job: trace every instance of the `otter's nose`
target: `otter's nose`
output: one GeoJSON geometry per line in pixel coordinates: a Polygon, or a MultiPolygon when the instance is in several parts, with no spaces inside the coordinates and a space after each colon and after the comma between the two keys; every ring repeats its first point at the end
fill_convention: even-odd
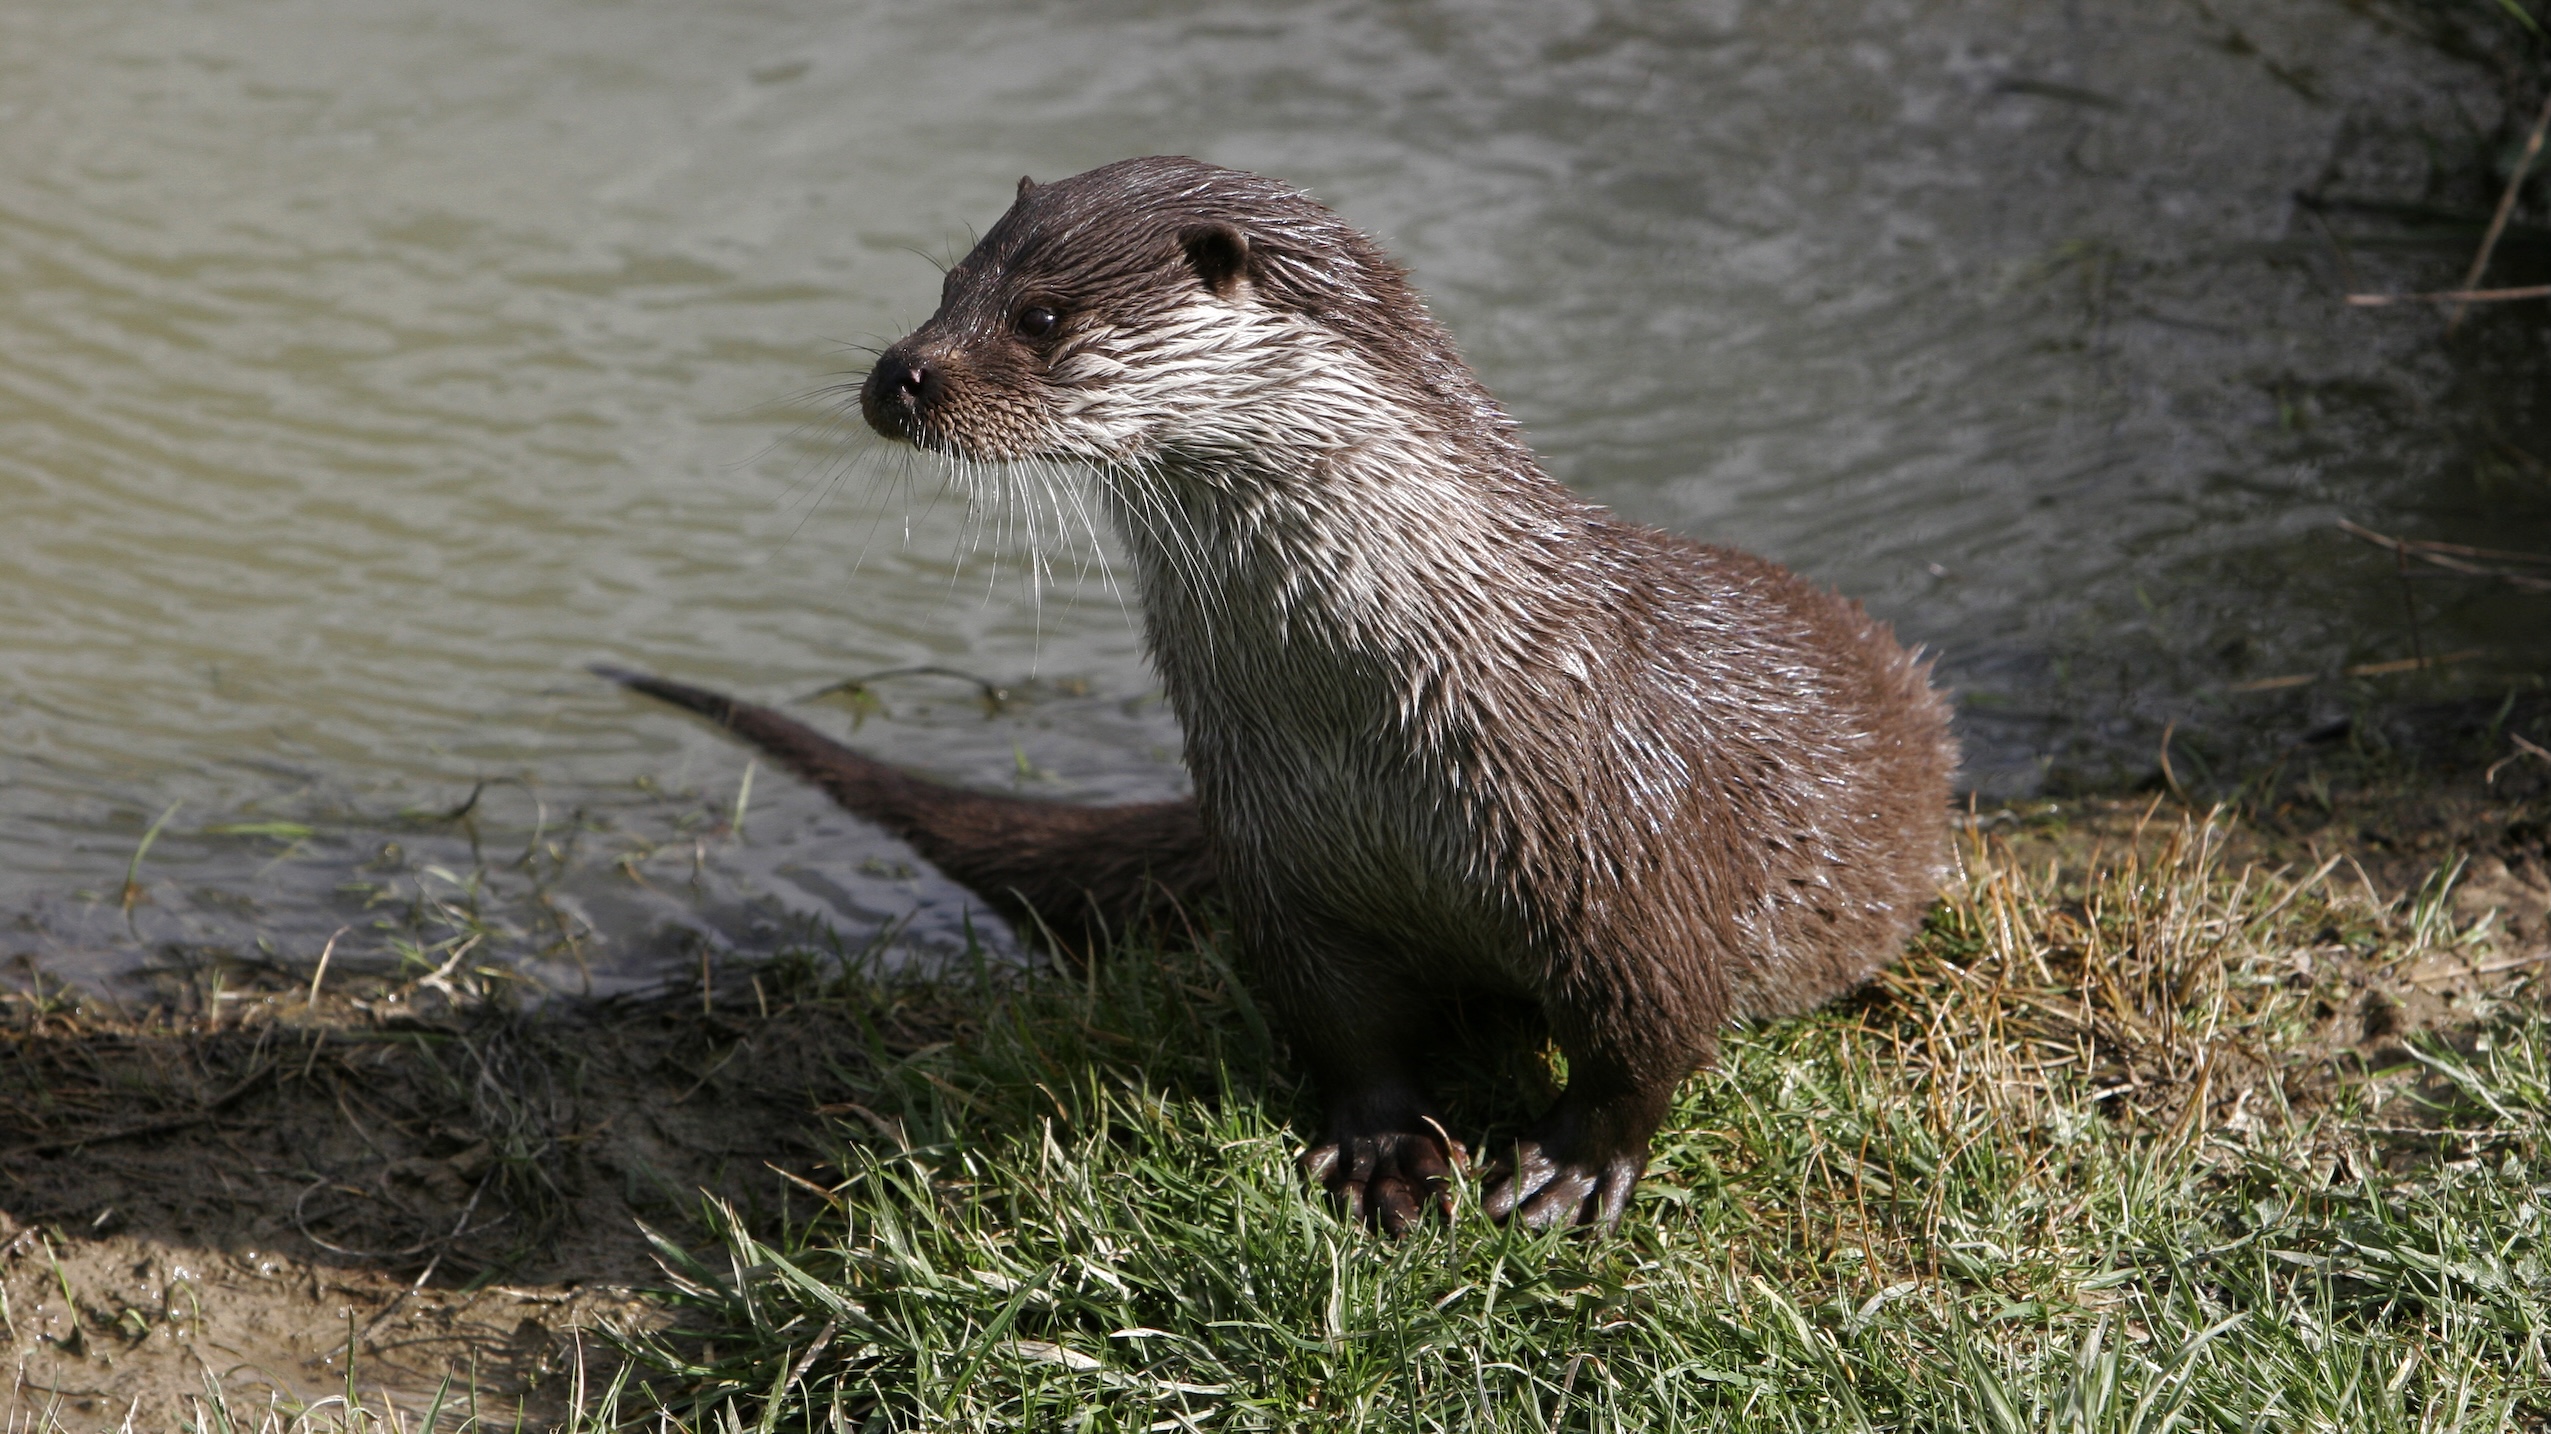
{"type": "Polygon", "coordinates": [[[911,442],[919,441],[921,416],[945,386],[944,368],[925,357],[898,344],[883,354],[862,385],[861,400],[862,414],[871,427],[885,437],[911,442]]]}

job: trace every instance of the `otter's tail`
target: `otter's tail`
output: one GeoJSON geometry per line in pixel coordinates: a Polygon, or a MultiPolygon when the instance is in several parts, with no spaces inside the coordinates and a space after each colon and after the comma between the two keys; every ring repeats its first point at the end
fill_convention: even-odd
{"type": "Polygon", "coordinates": [[[1113,935],[1175,919],[1216,885],[1194,801],[1088,806],[968,791],[914,776],[874,760],[773,709],[728,698],[719,693],[611,666],[597,665],[591,670],[626,687],[700,715],[747,741],[786,768],[825,790],[842,806],[910,843],[919,854],[1012,920],[1022,933],[1049,937],[1074,956],[1099,951],[1113,935]]]}

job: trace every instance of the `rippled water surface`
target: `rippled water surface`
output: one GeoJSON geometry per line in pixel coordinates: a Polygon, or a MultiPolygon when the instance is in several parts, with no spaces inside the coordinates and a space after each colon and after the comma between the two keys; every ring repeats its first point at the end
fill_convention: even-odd
{"type": "MultiPolygon", "coordinates": [[[[2491,310],[2447,342],[2431,312],[2346,308],[2344,291],[2448,287],[2470,252],[2503,102],[2492,65],[2429,32],[2428,11],[2298,1],[2165,8],[1978,4],[993,5],[24,0],[0,12],[0,904],[9,952],[89,980],[210,944],[306,963],[333,929],[387,911],[481,907],[496,946],[543,979],[621,984],[795,914],[944,945],[963,938],[963,901],[899,851],[692,723],[610,692],[581,668],[609,658],[777,701],[875,670],[937,663],[1013,690],[990,715],[962,682],[915,676],[804,710],[893,758],[960,780],[1105,799],[1177,790],[1176,737],[1106,582],[1026,582],[1019,526],[969,515],[837,413],[864,353],[927,315],[943,260],[998,216],[1021,172],[1052,178],[1132,153],[1184,152],[1301,182],[1391,245],[1563,479],[1639,518],[1757,548],[1851,591],[1937,651],[1964,704],[1971,780],[1991,792],[2137,768],[2164,722],[2229,734],[2297,730],[2365,695],[2340,669],[2405,656],[2413,643],[2386,557],[2335,532],[2334,520],[2500,547],[2551,549],[2538,311],[2491,310]]],[[[2458,651],[2466,689],[2541,670],[2545,599],[2470,580],[2420,586],[2422,651],[2458,651]]],[[[2499,276],[2541,266],[2542,232],[2519,224],[2499,276]]]]}

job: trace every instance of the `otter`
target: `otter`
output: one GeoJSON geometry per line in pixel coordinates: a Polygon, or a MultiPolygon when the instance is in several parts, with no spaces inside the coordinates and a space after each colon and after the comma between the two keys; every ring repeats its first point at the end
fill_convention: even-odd
{"type": "Polygon", "coordinates": [[[776,714],[649,678],[632,684],[733,725],[1007,909],[1065,922],[1076,941],[1213,889],[1233,924],[1244,982],[1315,1077],[1327,1114],[1301,1165],[1355,1217],[1394,1233],[1450,1201],[1449,1177],[1468,1153],[1446,1130],[1428,1086],[1429,1053],[1449,1003],[1468,998],[1527,1006],[1567,1058],[1558,1100],[1482,1176],[1485,1212],[1535,1226],[1619,1221],[1679,1082],[1712,1062],[1725,1024],[1798,1012],[1853,989],[1895,957],[1935,897],[1946,864],[1954,741],[1926,662],[1856,604],[1767,560],[1622,520],[1552,480],[1378,244],[1295,187],[1181,157],[1149,157],[1018,189],[1014,204],[946,276],[936,314],[883,352],[859,390],[863,417],[884,437],[972,466],[1033,461],[1085,468],[1131,560],[1148,652],[1183,730],[1193,802],[1092,809],[960,793],[885,769],[776,714]]]}

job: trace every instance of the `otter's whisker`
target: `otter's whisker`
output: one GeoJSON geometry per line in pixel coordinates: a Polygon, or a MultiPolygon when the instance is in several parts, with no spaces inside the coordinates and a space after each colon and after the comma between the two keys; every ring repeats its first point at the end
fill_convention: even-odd
{"type": "Polygon", "coordinates": [[[1058,514],[1061,499],[1068,498],[1087,541],[1079,579],[1084,583],[1093,565],[1108,589],[1130,621],[1131,613],[1107,552],[1106,544],[1086,503],[1085,487],[1091,479],[1085,469],[1065,469],[1058,465],[1053,468],[1052,486],[1058,495],[1058,514]]]}
{"type": "Polygon", "coordinates": [[[1087,584],[1095,547],[1082,547],[1073,540],[1071,518],[1064,505],[1063,491],[1070,481],[1062,468],[1054,461],[1041,455],[1026,461],[1023,466],[1035,480],[1051,515],[1053,540],[1060,551],[1072,554],[1076,561],[1073,579],[1074,602],[1079,588],[1087,584]]]}

